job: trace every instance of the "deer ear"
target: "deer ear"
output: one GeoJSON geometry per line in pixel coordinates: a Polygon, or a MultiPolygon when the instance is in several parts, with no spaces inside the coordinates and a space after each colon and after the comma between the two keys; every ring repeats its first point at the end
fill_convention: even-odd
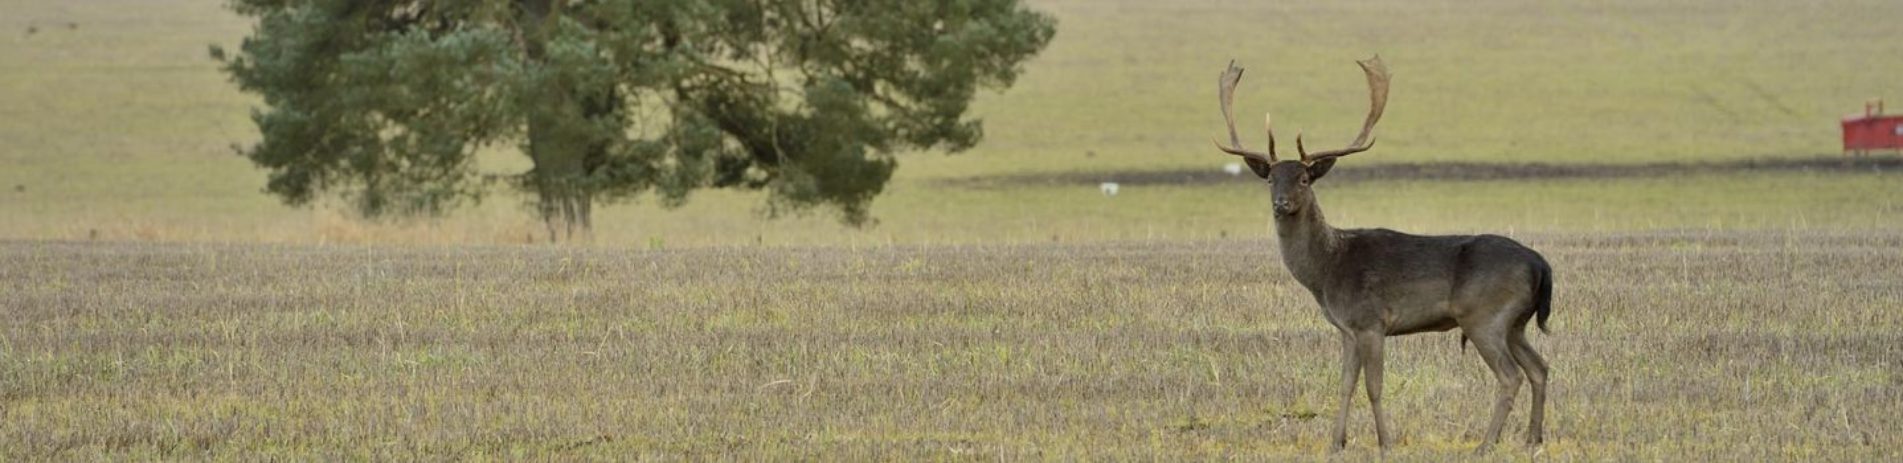
{"type": "Polygon", "coordinates": [[[1306,166],[1309,174],[1309,181],[1313,182],[1318,180],[1330,171],[1339,158],[1329,158],[1310,165],[1306,166]]]}
{"type": "Polygon", "coordinates": [[[1245,162],[1252,171],[1259,177],[1263,179],[1268,179],[1271,171],[1270,166],[1268,163],[1252,158],[1245,158],[1245,162]]]}

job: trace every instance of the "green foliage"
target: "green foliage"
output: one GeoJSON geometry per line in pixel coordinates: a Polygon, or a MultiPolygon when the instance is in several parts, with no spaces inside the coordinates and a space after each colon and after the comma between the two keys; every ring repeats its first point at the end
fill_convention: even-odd
{"type": "Polygon", "coordinates": [[[271,172],[267,190],[292,204],[306,204],[325,192],[342,192],[363,214],[437,214],[479,196],[497,179],[536,195],[545,219],[586,223],[592,199],[625,199],[652,192],[668,205],[684,204],[690,191],[707,187],[769,190],[774,211],[834,205],[851,225],[868,221],[868,204],[891,178],[896,151],[919,149],[965,150],[978,141],[983,127],[965,114],[979,87],[1008,88],[1023,62],[1051,41],[1055,21],[1009,0],[750,2],[737,1],[537,0],[462,2],[394,2],[237,0],[231,9],[257,19],[258,27],[234,55],[216,47],[211,51],[243,90],[263,95],[266,108],[252,115],[262,137],[243,154],[271,172]],[[477,149],[515,144],[534,162],[529,172],[497,178],[480,175],[474,164],[477,149]]]}

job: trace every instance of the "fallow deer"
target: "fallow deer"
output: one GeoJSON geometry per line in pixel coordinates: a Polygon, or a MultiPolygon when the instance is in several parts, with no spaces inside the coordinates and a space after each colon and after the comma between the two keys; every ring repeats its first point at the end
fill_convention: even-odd
{"type": "Polygon", "coordinates": [[[1343,356],[1341,406],[1333,430],[1330,452],[1340,450],[1347,442],[1346,423],[1358,376],[1364,374],[1379,446],[1384,452],[1394,445],[1381,405],[1384,337],[1460,329],[1462,346],[1470,339],[1498,382],[1491,420],[1476,452],[1486,452],[1496,443],[1523,378],[1531,383],[1532,403],[1526,441],[1531,446],[1543,441],[1543,418],[1549,366],[1526,340],[1526,324],[1535,317],[1544,332],[1550,312],[1552,269],[1539,253],[1511,239],[1495,235],[1421,236],[1384,229],[1335,229],[1326,222],[1310,184],[1325,176],[1339,158],[1368,150],[1373,145],[1372,130],[1384,112],[1390,77],[1379,57],[1359,62],[1370,86],[1371,108],[1360,134],[1346,149],[1307,153],[1299,133],[1295,140],[1300,159],[1278,160],[1269,117],[1264,117],[1269,149],[1263,153],[1242,148],[1231,109],[1234,89],[1244,71],[1232,62],[1219,78],[1220,105],[1232,140],[1229,146],[1216,143],[1221,151],[1242,157],[1255,174],[1271,184],[1274,223],[1284,263],[1294,278],[1314,296],[1327,320],[1340,330],[1343,356]]]}

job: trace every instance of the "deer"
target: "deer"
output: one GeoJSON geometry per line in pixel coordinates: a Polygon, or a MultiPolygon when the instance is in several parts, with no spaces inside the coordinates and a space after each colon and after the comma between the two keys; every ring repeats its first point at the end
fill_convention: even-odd
{"type": "Polygon", "coordinates": [[[1313,295],[1327,321],[1339,330],[1342,351],[1341,408],[1335,419],[1329,453],[1339,452],[1347,445],[1347,422],[1359,376],[1364,378],[1379,447],[1384,454],[1395,444],[1381,404],[1385,337],[1459,329],[1462,352],[1470,341],[1497,381],[1491,418],[1475,454],[1485,454],[1495,445],[1523,380],[1530,384],[1532,399],[1525,444],[1538,447],[1543,441],[1543,421],[1549,375],[1548,364],[1526,339],[1526,324],[1536,317],[1540,331],[1551,334],[1546,324],[1551,313],[1552,269],[1541,254],[1507,237],[1492,234],[1431,236],[1409,234],[1386,229],[1337,229],[1328,225],[1312,186],[1343,157],[1367,151],[1373,146],[1372,130],[1385,110],[1391,76],[1378,56],[1357,63],[1366,74],[1372,105],[1360,133],[1346,148],[1307,153],[1299,132],[1295,139],[1299,159],[1278,159],[1270,114],[1264,117],[1264,129],[1268,137],[1268,151],[1245,150],[1237,134],[1232,108],[1233,93],[1244,71],[1232,61],[1219,78],[1220,107],[1229,130],[1229,146],[1214,142],[1221,152],[1241,157],[1254,174],[1269,184],[1275,233],[1284,265],[1293,278],[1313,295]]]}

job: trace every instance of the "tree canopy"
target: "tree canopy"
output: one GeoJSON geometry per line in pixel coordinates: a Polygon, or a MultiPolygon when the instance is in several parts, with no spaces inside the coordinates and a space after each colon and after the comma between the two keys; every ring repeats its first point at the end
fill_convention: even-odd
{"type": "Polygon", "coordinates": [[[867,222],[869,201],[888,183],[899,150],[967,150],[983,135],[980,122],[965,115],[979,88],[1006,88],[1054,35],[1054,19],[1007,0],[232,0],[231,9],[257,19],[256,28],[233,55],[214,45],[211,51],[241,88],[264,98],[252,117],[262,136],[241,153],[271,173],[265,190],[296,206],[330,193],[340,194],[365,216],[441,214],[500,185],[528,192],[552,235],[589,227],[592,204],[650,194],[675,207],[699,187],[765,189],[771,212],[832,205],[850,225],[867,222]],[[488,147],[517,147],[534,166],[518,174],[488,176],[476,169],[475,151],[488,147]]]}

